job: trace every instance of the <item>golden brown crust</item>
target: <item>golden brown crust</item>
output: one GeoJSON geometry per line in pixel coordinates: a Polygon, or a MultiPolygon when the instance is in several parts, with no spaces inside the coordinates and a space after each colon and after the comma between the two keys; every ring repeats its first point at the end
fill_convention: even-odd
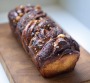
{"type": "Polygon", "coordinates": [[[73,69],[74,69],[75,66],[77,61],[78,61],[79,57],[79,54],[72,53],[74,54],[69,55],[71,54],[67,54],[66,56],[60,57],[57,59],[48,63],[49,64],[45,64],[40,70],[41,74],[45,77],[51,77],[57,74],[58,74],[69,71],[73,69]]]}

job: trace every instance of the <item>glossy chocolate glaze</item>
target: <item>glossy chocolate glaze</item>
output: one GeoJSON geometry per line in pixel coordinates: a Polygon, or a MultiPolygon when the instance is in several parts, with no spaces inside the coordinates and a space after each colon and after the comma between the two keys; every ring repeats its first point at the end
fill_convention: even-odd
{"type": "Polygon", "coordinates": [[[18,23],[25,13],[27,13],[33,9],[35,7],[33,6],[28,5],[24,6],[23,5],[19,6],[9,12],[8,16],[10,23],[11,28],[12,30],[15,34],[19,41],[21,41],[21,36],[20,31],[19,29],[18,31],[17,24],[19,28],[22,26],[25,26],[23,24],[24,24],[26,23],[22,23],[23,19],[22,21],[21,19],[21,21],[22,25],[20,24],[18,23]]]}
{"type": "Polygon", "coordinates": [[[11,25],[12,23],[14,28],[15,27],[16,31],[15,29],[15,34],[19,37],[23,45],[25,50],[26,50],[29,54],[31,50],[32,52],[32,57],[36,57],[35,58],[38,64],[38,67],[41,67],[45,62],[46,61],[59,56],[63,57],[65,55],[74,53],[78,53],[79,51],[79,46],[77,42],[67,34],[66,33],[66,32],[61,29],[51,18],[46,15],[39,6],[27,6],[25,7],[20,9],[20,7],[15,10],[11,11],[9,14],[9,18],[11,22],[11,25]],[[17,22],[16,20],[16,23],[13,23],[13,21],[22,11],[23,15],[17,22]]]}
{"type": "MultiPolygon", "coordinates": [[[[22,36],[23,42],[26,42],[23,44],[26,44],[28,48],[28,44],[31,48],[31,44],[32,46],[33,44],[32,49],[35,48],[38,50],[34,51],[35,54],[40,51],[44,44],[51,38],[53,38],[57,36],[58,34],[63,33],[63,30],[56,25],[54,21],[53,21],[43,12],[41,11],[43,10],[39,10],[33,9],[33,10],[29,12],[22,17],[20,21],[22,21],[23,19],[23,21],[27,20],[28,21],[24,23],[26,24],[23,26],[23,31],[20,32],[22,32],[22,36]]],[[[19,21],[18,25],[20,23],[19,21]]],[[[22,23],[21,24],[22,26],[22,23]]]]}
{"type": "Polygon", "coordinates": [[[33,6],[26,6],[20,5],[22,6],[19,6],[9,12],[8,17],[12,25],[12,27],[13,25],[15,30],[16,27],[18,22],[25,13],[29,12],[32,7],[33,9],[33,6]],[[17,17],[18,17],[18,18],[17,19],[17,17]]]}
{"type": "Polygon", "coordinates": [[[67,38],[54,38],[54,40],[53,38],[51,42],[50,39],[43,47],[37,55],[36,59],[38,63],[39,67],[43,66],[44,62],[46,62],[46,61],[51,59],[55,57],[61,56],[62,57],[65,55],[75,53],[79,53],[79,49],[78,51],[79,47],[79,45],[77,44],[75,44],[72,42],[73,43],[69,42],[70,41],[73,41],[72,38],[68,39],[69,40],[68,42],[66,39],[67,38]],[[77,48],[76,49],[76,47],[77,47],[77,48]]]}

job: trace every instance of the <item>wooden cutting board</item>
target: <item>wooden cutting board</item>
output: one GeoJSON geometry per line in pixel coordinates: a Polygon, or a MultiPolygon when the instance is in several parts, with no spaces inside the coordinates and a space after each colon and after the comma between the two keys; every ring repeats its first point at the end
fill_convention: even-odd
{"type": "Polygon", "coordinates": [[[89,81],[87,82],[90,83],[90,81],[87,80],[90,80],[90,54],[81,47],[80,50],[81,50],[80,54],[80,58],[74,70],[74,71],[64,74],[56,76],[57,77],[49,78],[47,79],[42,77],[32,62],[30,58],[25,52],[24,50],[17,41],[14,37],[13,34],[12,34],[8,24],[1,24],[0,27],[0,59],[3,66],[5,70],[10,81],[10,83],[77,83],[89,81]]]}

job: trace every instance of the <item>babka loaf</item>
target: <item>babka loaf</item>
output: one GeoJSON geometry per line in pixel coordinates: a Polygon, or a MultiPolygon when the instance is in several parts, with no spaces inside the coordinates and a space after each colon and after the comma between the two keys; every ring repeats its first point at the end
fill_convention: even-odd
{"type": "Polygon", "coordinates": [[[47,77],[51,77],[56,75],[57,74],[58,74],[73,70],[75,66],[77,61],[78,61],[80,54],[79,46],[77,42],[69,35],[59,26],[43,11],[39,5],[35,6],[28,5],[26,6],[21,5],[10,11],[8,15],[10,26],[12,31],[16,37],[20,42],[27,53],[28,54],[29,54],[32,60],[42,75],[42,76],[47,77]]]}

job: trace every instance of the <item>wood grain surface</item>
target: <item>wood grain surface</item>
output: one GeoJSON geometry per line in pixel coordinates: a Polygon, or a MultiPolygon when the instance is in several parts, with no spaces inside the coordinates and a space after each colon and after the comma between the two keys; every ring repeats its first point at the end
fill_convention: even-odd
{"type": "Polygon", "coordinates": [[[0,59],[3,66],[5,70],[10,81],[10,83],[81,83],[79,82],[84,83],[84,82],[86,83],[90,83],[90,81],[87,80],[90,80],[90,54],[81,47],[80,50],[81,51],[80,54],[80,58],[74,70],[74,71],[67,73],[56,76],[52,78],[43,78],[40,73],[39,73],[37,69],[32,62],[30,58],[31,57],[27,55],[22,47],[17,41],[13,35],[10,29],[8,24],[0,24],[0,59]],[[86,82],[87,81],[89,82],[86,82]]]}

